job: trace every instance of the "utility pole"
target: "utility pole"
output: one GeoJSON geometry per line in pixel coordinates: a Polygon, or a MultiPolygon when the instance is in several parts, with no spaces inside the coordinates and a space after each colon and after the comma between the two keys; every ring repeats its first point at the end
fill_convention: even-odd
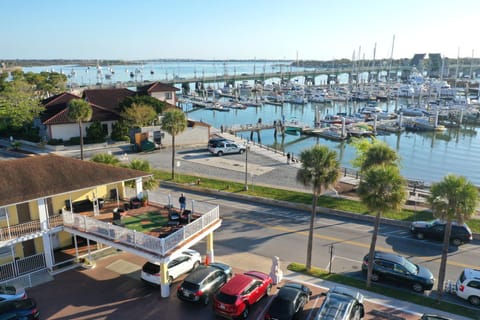
{"type": "Polygon", "coordinates": [[[245,151],[245,183],[244,190],[247,191],[248,191],[248,148],[249,150],[248,139],[247,141],[245,151]]]}

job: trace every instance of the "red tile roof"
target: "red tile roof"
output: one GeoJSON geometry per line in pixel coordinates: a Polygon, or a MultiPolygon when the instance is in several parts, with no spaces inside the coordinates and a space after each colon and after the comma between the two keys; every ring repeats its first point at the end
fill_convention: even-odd
{"type": "Polygon", "coordinates": [[[83,98],[87,101],[91,103],[109,110],[113,111],[117,111],[120,103],[127,97],[132,96],[137,93],[133,91],[125,88],[115,88],[111,89],[90,89],[84,90],[83,94],[83,98]]]}
{"type": "Polygon", "coordinates": [[[181,90],[171,85],[159,82],[155,82],[144,86],[138,87],[137,88],[137,92],[141,94],[149,94],[152,92],[172,92],[181,90]]]}

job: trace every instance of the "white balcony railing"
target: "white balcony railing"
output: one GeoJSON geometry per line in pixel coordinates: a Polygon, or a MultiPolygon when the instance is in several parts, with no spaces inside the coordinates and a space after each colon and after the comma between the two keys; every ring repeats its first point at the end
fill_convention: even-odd
{"type": "Polygon", "coordinates": [[[196,205],[195,210],[195,214],[199,214],[200,217],[164,238],[159,238],[109,223],[100,221],[94,218],[65,211],[63,213],[63,218],[64,226],[83,232],[93,234],[114,242],[142,249],[155,254],[164,255],[186,240],[197,234],[213,223],[219,220],[219,206],[203,203],[197,207],[205,212],[198,211],[196,205]]]}

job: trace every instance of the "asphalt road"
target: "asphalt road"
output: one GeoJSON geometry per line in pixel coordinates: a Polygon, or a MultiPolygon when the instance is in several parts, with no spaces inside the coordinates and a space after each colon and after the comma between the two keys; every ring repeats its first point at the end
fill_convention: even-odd
{"type": "MultiPolygon", "coordinates": [[[[223,222],[221,228],[215,232],[215,243],[232,249],[237,252],[247,252],[266,257],[278,256],[286,264],[292,262],[305,262],[310,212],[300,210],[231,199],[227,196],[206,194],[189,191],[186,196],[197,201],[207,201],[219,204],[223,222]]],[[[318,214],[315,227],[313,259],[313,265],[337,273],[342,273],[356,277],[363,278],[360,271],[363,258],[368,251],[373,226],[369,223],[341,217],[318,214]],[[334,253],[331,265],[329,250],[333,244],[334,253]]],[[[414,262],[430,269],[437,279],[442,242],[415,239],[406,228],[387,225],[381,225],[376,248],[383,251],[395,252],[407,257],[414,262]]],[[[457,248],[452,247],[448,259],[446,280],[456,280],[464,268],[477,268],[480,260],[480,241],[475,241],[457,248]]],[[[471,307],[467,302],[447,294],[443,298],[452,302],[471,307]]],[[[436,296],[436,284],[433,291],[425,291],[426,295],[436,296]]],[[[176,197],[176,190],[169,190],[176,197]]]]}

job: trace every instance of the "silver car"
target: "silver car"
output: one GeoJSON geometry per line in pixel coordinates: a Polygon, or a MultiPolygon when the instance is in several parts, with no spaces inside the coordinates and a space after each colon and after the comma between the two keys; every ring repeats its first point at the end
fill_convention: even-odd
{"type": "Polygon", "coordinates": [[[246,149],[245,145],[238,144],[234,142],[230,141],[222,141],[208,147],[210,153],[215,154],[213,155],[221,156],[225,154],[232,154],[237,153],[242,154],[246,149]]]}

